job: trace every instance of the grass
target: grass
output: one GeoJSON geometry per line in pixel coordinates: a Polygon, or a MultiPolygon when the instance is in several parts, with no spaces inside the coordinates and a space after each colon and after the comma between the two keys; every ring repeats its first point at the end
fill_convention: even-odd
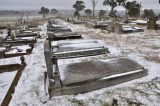
{"type": "Polygon", "coordinates": [[[73,99],[69,99],[70,102],[76,104],[78,106],[85,106],[83,102],[80,100],[78,100],[74,98],[73,99]]]}
{"type": "Polygon", "coordinates": [[[145,56],[144,58],[148,61],[153,61],[157,63],[160,63],[160,58],[157,56],[145,56]]]}
{"type": "Polygon", "coordinates": [[[109,106],[108,102],[105,102],[101,105],[104,106],[109,106]]]}

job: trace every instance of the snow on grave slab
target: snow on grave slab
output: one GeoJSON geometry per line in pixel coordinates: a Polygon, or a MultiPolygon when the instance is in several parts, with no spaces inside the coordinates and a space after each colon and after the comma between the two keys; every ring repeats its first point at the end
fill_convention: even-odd
{"type": "Polygon", "coordinates": [[[53,51],[53,55],[57,56],[59,58],[64,58],[79,57],[83,56],[96,55],[104,54],[108,52],[109,52],[107,48],[106,48],[97,41],[92,40],[94,41],[88,40],[90,41],[84,40],[85,41],[81,40],[77,40],[77,42],[75,41],[67,42],[63,41],[65,42],[61,41],[63,42],[57,42],[57,44],[56,45],[52,45],[53,47],[52,46],[53,51]]]}
{"type": "Polygon", "coordinates": [[[88,26],[96,28],[105,28],[109,26],[109,24],[114,23],[111,21],[88,21],[90,22],[86,22],[86,26],[88,26]]]}
{"type": "Polygon", "coordinates": [[[48,33],[48,38],[51,40],[55,41],[59,40],[72,39],[79,39],[83,37],[79,34],[75,32],[71,32],[59,33],[48,32],[47,35],[48,33]]]}
{"type": "Polygon", "coordinates": [[[49,93],[51,97],[54,96],[65,95],[82,93],[95,90],[106,87],[111,86],[122,83],[128,81],[143,77],[144,76],[146,76],[148,71],[145,69],[140,65],[134,61],[127,58],[116,58],[118,59],[104,60],[97,60],[85,61],[74,63],[64,65],[56,66],[56,62],[54,65],[53,63],[53,70],[57,70],[54,72],[58,72],[59,73],[54,73],[53,80],[54,78],[55,84],[53,85],[51,85],[51,89],[50,89],[49,93]],[[61,85],[58,85],[58,88],[57,85],[59,81],[61,85]],[[57,68],[58,66],[58,70],[57,68]]]}
{"type": "Polygon", "coordinates": [[[122,31],[125,33],[138,32],[143,32],[145,30],[139,27],[135,27],[123,25],[122,27],[122,31]]]}
{"type": "MultiPolygon", "coordinates": [[[[8,39],[6,41],[2,41],[0,42],[0,46],[6,46],[6,45],[19,46],[19,45],[29,45],[30,44],[30,45],[34,45],[34,43],[36,43],[37,40],[36,40],[36,38],[31,38],[31,39],[28,39],[28,37],[22,39],[18,39],[17,38],[13,40],[12,39],[8,39]]],[[[29,38],[30,38],[30,37],[29,38]]]]}
{"type": "Polygon", "coordinates": [[[119,59],[114,59],[106,62],[104,61],[87,61],[76,63],[65,65],[59,66],[60,76],[62,83],[62,85],[66,85],[76,83],[85,82],[91,80],[96,80],[100,78],[106,77],[117,74],[125,73],[129,72],[143,69],[144,68],[135,62],[129,59],[125,58],[121,58],[119,59]]]}
{"type": "MultiPolygon", "coordinates": [[[[20,33],[16,34],[16,37],[21,38],[26,38],[27,36],[27,38],[31,37],[36,37],[40,36],[36,33],[28,32],[22,32],[24,33],[20,33]]],[[[33,39],[34,38],[32,38],[32,39],[33,39]]]]}
{"type": "Polygon", "coordinates": [[[147,25],[147,21],[143,20],[136,20],[134,21],[130,21],[133,23],[141,25],[147,25]]]}
{"type": "Polygon", "coordinates": [[[32,48],[28,45],[24,45],[20,46],[15,46],[10,48],[12,49],[4,53],[6,54],[19,53],[26,53],[27,48],[28,49],[30,49],[32,48]]]}

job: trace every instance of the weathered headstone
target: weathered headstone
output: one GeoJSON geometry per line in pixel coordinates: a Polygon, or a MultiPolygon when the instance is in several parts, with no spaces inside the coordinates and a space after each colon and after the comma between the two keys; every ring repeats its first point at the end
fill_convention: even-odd
{"type": "Polygon", "coordinates": [[[158,17],[150,17],[148,22],[147,23],[148,26],[147,29],[153,29],[157,30],[158,29],[158,25],[156,24],[157,18],[158,17]]]}
{"type": "Polygon", "coordinates": [[[114,26],[114,32],[118,33],[119,34],[123,33],[122,32],[122,25],[118,23],[115,23],[114,26]]]}

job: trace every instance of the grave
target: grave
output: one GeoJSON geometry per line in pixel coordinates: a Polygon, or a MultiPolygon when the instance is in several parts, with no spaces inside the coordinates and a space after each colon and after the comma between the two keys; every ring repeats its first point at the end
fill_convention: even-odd
{"type": "Polygon", "coordinates": [[[47,48],[47,45],[45,45],[45,52],[44,50],[47,69],[48,84],[48,89],[49,95],[50,97],[64,95],[77,94],[91,91],[106,87],[111,86],[128,81],[142,77],[147,75],[147,70],[137,63],[127,58],[120,58],[108,60],[97,60],[83,61],[74,63],[70,63],[65,65],[59,65],[57,61],[59,60],[56,56],[52,57],[51,50],[47,48]]]}
{"type": "Polygon", "coordinates": [[[32,24],[28,25],[28,28],[35,28],[39,27],[35,24],[32,24]]]}
{"type": "Polygon", "coordinates": [[[80,39],[83,37],[81,35],[76,32],[70,32],[60,33],[56,33],[48,32],[47,35],[48,35],[48,39],[52,41],[62,40],[69,39],[80,39]]]}
{"type": "Polygon", "coordinates": [[[57,29],[56,28],[58,29],[59,28],[66,28],[66,26],[64,25],[55,24],[51,24],[51,25],[47,27],[53,28],[57,29]]]}
{"type": "Polygon", "coordinates": [[[143,20],[133,20],[135,21],[131,21],[130,23],[140,25],[146,26],[147,25],[147,21],[143,20]]]}
{"type": "Polygon", "coordinates": [[[34,46],[34,45],[37,41],[36,42],[36,38],[32,37],[21,37],[23,38],[19,38],[9,39],[11,38],[3,40],[0,42],[0,47],[8,45],[15,46],[26,45],[30,45],[34,46]]]}
{"type": "Polygon", "coordinates": [[[21,64],[12,64],[4,65],[0,65],[0,74],[4,73],[8,72],[6,73],[15,72],[15,76],[13,76],[13,80],[12,80],[10,85],[9,83],[9,87],[6,93],[5,94],[5,95],[0,105],[3,106],[8,106],[10,101],[12,98],[12,96],[15,90],[16,85],[17,85],[20,78],[22,74],[22,72],[24,69],[26,65],[24,57],[23,56],[19,59],[21,59],[21,64]]]}
{"type": "Polygon", "coordinates": [[[95,28],[106,29],[109,25],[110,24],[114,23],[111,21],[88,21],[90,22],[86,22],[86,26],[95,28]]]}
{"type": "Polygon", "coordinates": [[[119,34],[125,33],[129,33],[140,32],[144,32],[144,29],[140,28],[141,27],[128,26],[118,23],[114,23],[113,32],[115,32],[119,34]]]}
{"type": "Polygon", "coordinates": [[[60,41],[56,43],[58,44],[53,44],[54,42],[52,43],[51,41],[51,44],[52,48],[51,46],[52,51],[51,51],[53,56],[55,56],[59,59],[72,58],[81,57],[92,56],[105,54],[110,52],[109,51],[108,48],[105,47],[97,41],[95,40],[73,40],[71,41],[60,41]]]}
{"type": "Polygon", "coordinates": [[[62,32],[72,32],[70,28],[64,27],[60,28],[48,28],[47,30],[55,33],[62,32]]]}
{"type": "Polygon", "coordinates": [[[17,38],[22,37],[33,37],[40,38],[40,34],[36,33],[28,32],[25,32],[21,33],[17,33],[16,36],[17,38]]]}
{"type": "Polygon", "coordinates": [[[76,24],[85,24],[87,22],[85,21],[74,19],[73,20],[72,18],[71,23],[76,24]]]}
{"type": "Polygon", "coordinates": [[[0,59],[3,58],[8,58],[20,56],[27,55],[31,54],[33,49],[33,46],[29,45],[25,45],[21,46],[12,46],[0,47],[0,59]]]}
{"type": "Polygon", "coordinates": [[[139,27],[132,27],[134,26],[130,27],[132,26],[127,26],[123,25],[122,28],[122,32],[125,33],[129,33],[140,32],[144,32],[144,29],[143,29],[139,27]]]}
{"type": "Polygon", "coordinates": [[[0,30],[7,29],[7,26],[0,26],[0,30]]]}

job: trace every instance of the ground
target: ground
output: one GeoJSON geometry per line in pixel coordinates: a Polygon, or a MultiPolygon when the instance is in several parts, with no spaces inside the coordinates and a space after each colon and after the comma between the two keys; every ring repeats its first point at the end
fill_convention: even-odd
{"type": "MultiPolygon", "coordinates": [[[[98,58],[108,59],[120,57],[126,57],[130,58],[134,60],[143,66],[148,70],[148,75],[145,77],[131,81],[121,84],[106,88],[101,89],[94,91],[82,94],[74,95],[68,95],[50,98],[49,99],[44,90],[44,73],[46,69],[44,57],[44,50],[43,46],[44,42],[46,25],[42,26],[44,32],[43,37],[39,39],[31,55],[25,56],[27,66],[23,72],[23,73],[13,95],[13,97],[10,103],[10,106],[69,106],[108,106],[112,105],[129,106],[127,105],[136,106],[141,106],[139,105],[148,106],[160,106],[160,31],[146,30],[145,32],[128,34],[122,34],[110,33],[98,29],[88,28],[83,25],[75,25],[62,21],[61,22],[69,27],[74,31],[78,31],[87,39],[95,39],[102,40],[109,49],[111,53],[105,56],[98,58]]],[[[19,58],[15,58],[8,60],[13,62],[14,61],[19,60],[19,58]]],[[[0,60],[0,63],[5,63],[7,60],[0,60]]],[[[68,61],[61,61],[60,64],[64,64],[68,61]]]]}

